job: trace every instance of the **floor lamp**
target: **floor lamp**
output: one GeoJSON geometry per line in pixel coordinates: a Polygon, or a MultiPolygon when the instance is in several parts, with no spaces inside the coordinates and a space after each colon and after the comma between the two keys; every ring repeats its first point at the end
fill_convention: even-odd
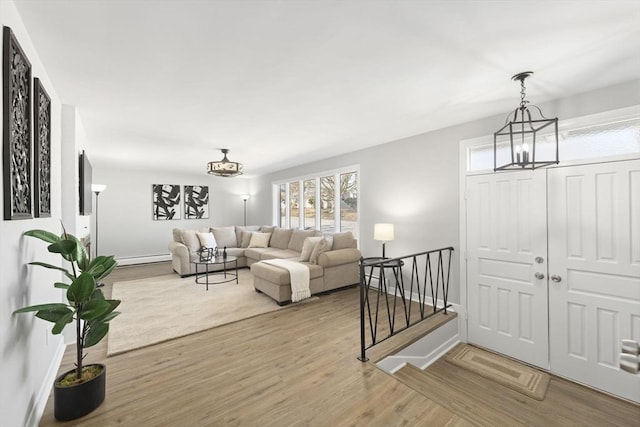
{"type": "Polygon", "coordinates": [[[246,194],[241,196],[242,199],[244,204],[244,226],[248,225],[247,224],[247,201],[250,197],[250,195],[246,194]]]}
{"type": "Polygon", "coordinates": [[[95,248],[94,252],[96,258],[98,255],[98,204],[99,194],[106,189],[106,185],[98,184],[93,184],[91,188],[94,193],[95,193],[96,197],[96,201],[95,222],[95,248]]]}
{"type": "Polygon", "coordinates": [[[385,249],[385,245],[387,241],[394,241],[394,225],[386,223],[380,223],[374,225],[374,240],[382,241],[382,258],[386,258],[385,249]]]}

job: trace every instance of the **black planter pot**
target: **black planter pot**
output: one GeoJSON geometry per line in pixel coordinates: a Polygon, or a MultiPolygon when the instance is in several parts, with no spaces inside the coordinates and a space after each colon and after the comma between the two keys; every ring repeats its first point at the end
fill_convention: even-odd
{"type": "Polygon", "coordinates": [[[96,377],[87,382],[69,387],[61,387],[56,384],[73,369],[57,377],[54,385],[54,414],[56,419],[60,421],[66,421],[75,419],[83,416],[91,412],[101,405],[105,398],[106,378],[106,366],[101,364],[95,364],[102,367],[102,372],[96,377]]]}

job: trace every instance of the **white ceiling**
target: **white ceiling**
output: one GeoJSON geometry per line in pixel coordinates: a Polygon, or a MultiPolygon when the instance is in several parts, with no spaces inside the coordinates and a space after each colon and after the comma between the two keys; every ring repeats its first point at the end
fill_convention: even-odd
{"type": "Polygon", "coordinates": [[[487,116],[507,112],[519,103],[519,85],[510,76],[529,69],[536,73],[527,83],[527,99],[537,103],[640,78],[640,1],[539,1],[436,0],[422,1],[230,1],[152,0],[120,1],[16,0],[16,5],[62,102],[77,106],[90,141],[92,161],[135,167],[158,167],[205,173],[207,161],[221,159],[219,148],[230,148],[229,159],[244,162],[246,175],[253,176],[487,116]]]}

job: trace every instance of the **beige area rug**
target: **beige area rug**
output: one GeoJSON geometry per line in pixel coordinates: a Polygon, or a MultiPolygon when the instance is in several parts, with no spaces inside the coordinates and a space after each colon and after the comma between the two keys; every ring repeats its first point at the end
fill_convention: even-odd
{"type": "Polygon", "coordinates": [[[253,277],[248,269],[239,269],[239,283],[210,284],[208,292],[203,285],[195,283],[195,276],[181,278],[175,274],[114,283],[111,297],[122,301],[118,309],[122,314],[110,323],[107,355],[111,356],[215,327],[319,299],[316,297],[282,307],[268,296],[255,292],[253,285],[253,277]]]}
{"type": "Polygon", "coordinates": [[[467,345],[462,345],[447,356],[447,361],[528,396],[538,400],[544,400],[545,395],[549,384],[550,378],[549,374],[540,371],[502,356],[467,345]]]}

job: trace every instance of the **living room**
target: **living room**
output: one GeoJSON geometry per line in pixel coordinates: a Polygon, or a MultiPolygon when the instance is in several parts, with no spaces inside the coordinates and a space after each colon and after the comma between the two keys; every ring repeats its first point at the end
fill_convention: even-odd
{"type": "MultiPolygon", "coordinates": [[[[461,287],[461,184],[461,141],[492,135],[519,101],[519,85],[510,80],[512,75],[530,68],[534,70],[528,94],[547,116],[568,120],[636,106],[640,103],[637,18],[639,11],[634,2],[615,2],[616,6],[586,3],[596,11],[577,18],[558,42],[570,47],[555,49],[553,59],[543,58],[551,43],[538,43],[516,59],[487,60],[482,70],[461,70],[450,80],[437,82],[447,90],[459,89],[451,98],[451,104],[465,104],[458,110],[447,111],[447,101],[429,115],[409,109],[391,119],[402,122],[404,130],[374,126],[361,132],[359,141],[325,131],[334,138],[333,145],[321,146],[323,128],[315,122],[314,144],[303,154],[295,156],[280,150],[273,155],[259,143],[230,145],[229,159],[245,163],[245,175],[230,179],[206,175],[206,163],[222,156],[216,148],[227,143],[207,138],[211,127],[201,131],[202,145],[187,168],[170,167],[171,160],[182,161],[168,145],[191,149],[180,129],[193,123],[178,123],[163,140],[158,133],[143,136],[149,143],[138,153],[121,148],[136,130],[133,126],[130,135],[118,135],[118,128],[97,140],[96,110],[86,113],[91,106],[70,102],[74,82],[55,80],[52,73],[65,59],[46,61],[42,35],[36,23],[46,18],[36,13],[37,2],[1,1],[0,22],[12,30],[32,64],[33,76],[40,78],[52,101],[51,168],[52,216],[20,221],[3,221],[0,227],[2,262],[2,276],[0,280],[2,364],[5,380],[0,390],[0,419],[9,421],[8,425],[35,425],[50,392],[49,380],[57,373],[65,342],[50,335],[50,327],[38,320],[12,317],[11,313],[19,306],[60,298],[59,291],[45,285],[59,279],[59,274],[27,268],[26,263],[33,260],[57,262],[42,246],[23,238],[23,231],[34,228],[60,230],[60,220],[79,236],[91,234],[95,245],[95,215],[80,216],[78,210],[78,154],[84,149],[93,164],[93,182],[108,185],[99,197],[99,253],[115,255],[122,265],[168,260],[172,229],[243,224],[244,203],[240,196],[247,193],[247,225],[277,224],[274,185],[356,166],[359,174],[359,226],[358,246],[364,256],[380,255],[380,243],[372,237],[375,223],[394,222],[396,239],[386,247],[392,257],[454,245],[450,300],[460,304],[464,297],[461,287]],[[151,188],[153,184],[204,185],[210,188],[209,219],[153,221],[151,188]],[[471,89],[482,86],[487,74],[499,81],[480,91],[487,96],[483,100],[471,89]],[[600,12],[607,22],[592,32],[584,29],[600,12]],[[617,56],[604,54],[617,45],[627,47],[617,56]],[[599,44],[595,53],[586,46],[602,37],[599,44]],[[252,170],[256,157],[269,159],[252,170]],[[554,61],[566,66],[559,71],[554,66],[554,61]],[[573,75],[565,63],[575,63],[573,75]],[[579,65],[589,57],[589,68],[579,65]]],[[[435,96],[434,84],[427,89],[398,87],[398,95],[378,101],[393,104],[404,98],[435,96]]],[[[373,80],[384,89],[381,93],[393,94],[394,87],[385,87],[385,79],[398,69],[391,65],[373,80]]],[[[456,2],[461,10],[455,26],[467,26],[467,2],[456,2]]],[[[459,48],[468,56],[474,56],[471,40],[458,40],[459,48]]],[[[478,31],[490,32],[493,22],[472,23],[478,31]]],[[[329,102],[325,108],[334,108],[347,117],[351,112],[329,102]]],[[[335,102],[347,103],[359,93],[355,91],[335,102]]],[[[98,2],[97,15],[109,9],[106,3],[98,2]]],[[[370,124],[379,123],[382,119],[371,111],[370,124]]],[[[557,23],[567,10],[563,6],[552,22],[557,23]]],[[[566,8],[581,8],[581,2],[567,2],[566,8]]],[[[123,115],[134,116],[135,107],[124,111],[123,115]]],[[[365,28],[363,34],[374,34],[377,29],[365,28]]],[[[281,114],[295,114],[295,105],[281,114]]],[[[498,46],[494,53],[498,58],[504,47],[498,46]]],[[[515,7],[514,23],[520,18],[515,7]]],[[[259,129],[252,136],[260,141],[259,129]]]]}

